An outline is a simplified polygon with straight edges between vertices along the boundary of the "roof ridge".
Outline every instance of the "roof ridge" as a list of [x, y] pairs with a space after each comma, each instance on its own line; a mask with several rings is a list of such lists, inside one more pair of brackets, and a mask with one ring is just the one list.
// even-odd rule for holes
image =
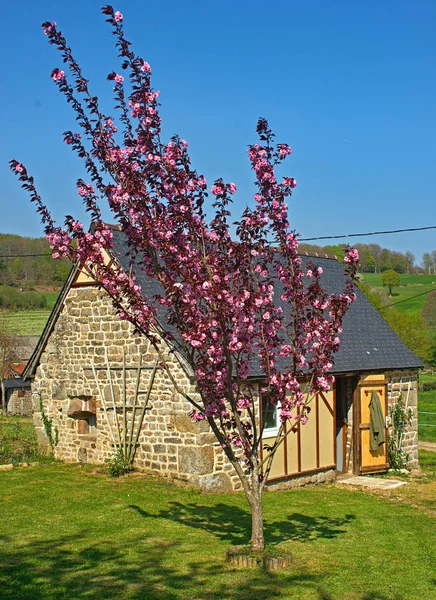
[[[334, 260], [338, 261], [337, 255], [333, 254], [322, 253], [314, 252], [301, 251], [297, 253], [299, 256], [303, 256], [316, 258], [320, 258]], [[110, 230], [117, 231], [122, 231], [122, 227], [118, 224], [114, 224], [106, 223], [105, 224]]]
[[324, 253], [311, 252], [303, 251], [299, 251], [298, 254], [300, 256], [304, 256], [318, 258], [322, 258], [339, 261], [337, 255]]

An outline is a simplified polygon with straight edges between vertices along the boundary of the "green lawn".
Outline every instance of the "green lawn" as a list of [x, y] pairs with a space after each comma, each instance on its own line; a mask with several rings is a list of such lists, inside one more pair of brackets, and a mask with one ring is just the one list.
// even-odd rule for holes
[[6, 464], [29, 461], [33, 461], [37, 459], [37, 443], [32, 418], [24, 417], [8, 417], [0, 416], [0, 464]]
[[44, 292], [43, 294], [45, 297], [47, 301], [47, 307], [50, 311], [53, 308], [59, 295], [59, 292]]
[[[419, 426], [418, 432], [420, 441], [436, 442], [436, 390], [431, 390], [429, 391], [419, 391], [419, 406], [418, 404], [419, 418], [418, 420]], [[436, 373], [424, 373], [420, 375], [420, 383], [436, 381]]]
[[[266, 493], [264, 500], [267, 542], [282, 544], [294, 552], [294, 562], [289, 570], [278, 573], [238, 569], [225, 563], [223, 557], [228, 546], [249, 542], [250, 515], [243, 497], [237, 494], [203, 495], [197, 491], [136, 474], [113, 481], [96, 468], [73, 465], [48, 464], [43, 466], [0, 473], [0, 499], [2, 510], [0, 525], [0, 597], [4, 600], [74, 600], [78, 599], [125, 600], [213, 600], [423, 600], [435, 598], [436, 527], [432, 508], [397, 494], [383, 496], [331, 486], [321, 486], [298, 490]], [[436, 454], [426, 453], [425, 472], [418, 481], [421, 488], [431, 490], [435, 482]], [[418, 497], [434, 498], [434, 491]], [[412, 494], [415, 483], [405, 487]]]
[[[410, 274], [400, 274], [401, 283], [400, 287], [394, 288], [392, 298], [388, 300], [392, 303], [405, 300], [409, 301], [402, 302], [397, 306], [398, 310], [409, 313], [420, 313], [427, 297], [424, 293], [432, 290], [436, 290], [436, 275]], [[373, 287], [377, 287], [386, 291], [388, 290], [382, 286], [382, 273], [365, 273], [360, 275], [360, 279], [365, 283]], [[418, 294], [423, 294], [415, 298]]]

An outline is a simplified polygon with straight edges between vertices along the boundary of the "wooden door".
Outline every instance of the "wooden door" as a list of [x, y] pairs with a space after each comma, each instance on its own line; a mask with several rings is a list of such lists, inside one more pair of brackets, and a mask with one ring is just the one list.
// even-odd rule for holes
[[[373, 378], [366, 378], [361, 381], [358, 387], [358, 450], [358, 472], [363, 473], [369, 473], [385, 471], [389, 468], [388, 459], [388, 430], [386, 426], [387, 406], [387, 383], [384, 376], [372, 376]], [[384, 442], [379, 446], [377, 450], [371, 450], [370, 445], [370, 404], [373, 391], [376, 392], [380, 400], [384, 421]]]

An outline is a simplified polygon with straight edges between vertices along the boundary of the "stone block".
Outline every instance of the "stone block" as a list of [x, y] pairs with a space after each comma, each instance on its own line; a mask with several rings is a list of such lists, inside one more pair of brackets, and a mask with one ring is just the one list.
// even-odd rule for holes
[[97, 408], [96, 404], [96, 400], [95, 398], [91, 398], [89, 401], [85, 402], [85, 410], [87, 410], [91, 413], [96, 414]]
[[192, 420], [188, 415], [183, 414], [179, 414], [174, 417], [174, 425], [177, 431], [184, 433], [188, 432], [191, 433], [198, 433], [199, 429], [198, 423]]
[[81, 434], [88, 434], [89, 432], [89, 424], [86, 420], [82, 419], [79, 419], [78, 422], [78, 433]]
[[163, 444], [157, 444], [153, 445], [153, 452], [157, 454], [165, 454], [166, 452], [166, 446]]
[[79, 414], [83, 413], [83, 403], [81, 399], [77, 398], [74, 398], [69, 401], [67, 412], [67, 415], [72, 418], [77, 418]]
[[214, 452], [212, 447], [203, 446], [205, 447], [181, 446], [178, 451], [179, 467], [181, 473], [203, 475], [211, 473], [214, 467]]
[[228, 475], [221, 473], [215, 473], [217, 474], [206, 475], [199, 478], [198, 484], [201, 489], [206, 492], [223, 493], [227, 493], [233, 491], [232, 483]]
[[83, 463], [81, 464], [86, 464], [88, 459], [87, 456], [87, 449], [82, 447], [80, 447], [78, 451], [77, 458], [78, 462]]

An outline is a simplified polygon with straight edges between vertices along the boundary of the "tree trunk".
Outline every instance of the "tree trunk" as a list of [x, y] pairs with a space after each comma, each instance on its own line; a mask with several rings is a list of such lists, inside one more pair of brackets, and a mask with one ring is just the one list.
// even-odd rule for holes
[[264, 535], [264, 528], [262, 508], [262, 496], [258, 474], [253, 472], [252, 479], [252, 486], [251, 493], [248, 499], [250, 505], [252, 518], [252, 534], [250, 546], [253, 551], [261, 551], [265, 548]]

